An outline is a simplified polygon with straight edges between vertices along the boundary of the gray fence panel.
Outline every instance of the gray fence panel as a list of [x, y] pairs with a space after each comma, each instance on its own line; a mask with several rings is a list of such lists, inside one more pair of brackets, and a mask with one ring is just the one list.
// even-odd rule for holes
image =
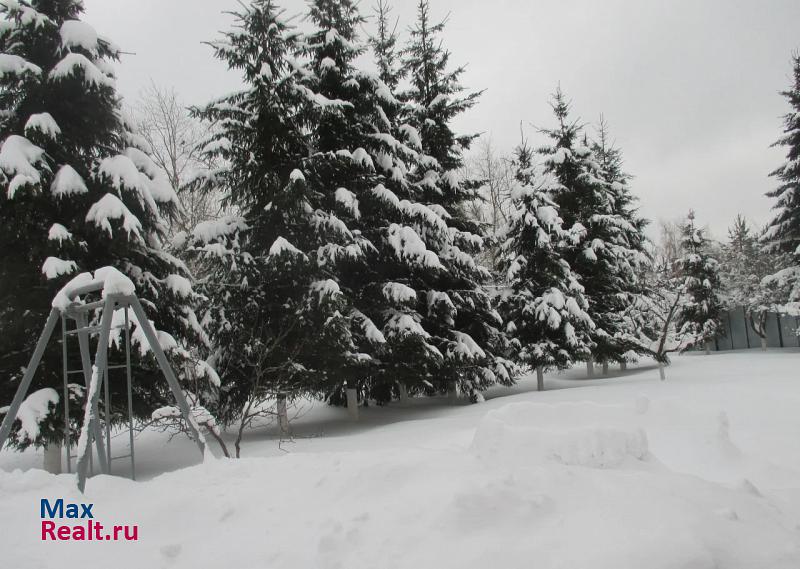
[[[724, 334], [720, 334], [715, 340], [715, 348], [720, 351], [735, 349], [756, 349], [761, 347], [760, 338], [752, 327], [742, 308], [736, 308], [726, 312], [722, 318]], [[767, 338], [767, 346], [771, 348], [790, 347], [800, 347], [800, 337], [796, 334], [800, 324], [800, 317], [769, 313], [766, 324]]]
[[732, 316], [729, 312], [723, 316], [722, 322], [724, 334], [720, 334], [716, 339], [716, 346], [718, 351], [733, 349], [731, 327]]
[[742, 310], [737, 309], [729, 312], [730, 320], [730, 333], [732, 345], [732, 349], [746, 349], [753, 346], [750, 339], [750, 332], [745, 324], [744, 314]]
[[[782, 347], [782, 335], [779, 330], [781, 326], [780, 321], [780, 316], [775, 313], [769, 313], [767, 316], [766, 326], [767, 346], [771, 348], [778, 348]], [[760, 344], [760, 338], [759, 340], [759, 346]]]
[[784, 315], [781, 320], [781, 330], [785, 348], [786, 347], [800, 347], [800, 337], [797, 336], [797, 331], [800, 326], [800, 318]]

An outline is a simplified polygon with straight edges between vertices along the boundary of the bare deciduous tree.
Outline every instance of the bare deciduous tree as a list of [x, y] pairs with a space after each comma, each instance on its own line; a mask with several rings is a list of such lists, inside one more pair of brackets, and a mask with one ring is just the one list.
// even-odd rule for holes
[[506, 224], [511, 207], [511, 194], [514, 184], [514, 173], [512, 160], [498, 152], [491, 139], [487, 137], [480, 141], [475, 152], [465, 162], [465, 177], [481, 181], [483, 185], [479, 189], [479, 199], [470, 202], [467, 207], [467, 212], [471, 217], [487, 226], [489, 235], [493, 241], [487, 250], [487, 256], [485, 260], [493, 269], [497, 270], [498, 254], [497, 243]]
[[675, 263], [682, 257], [682, 232], [679, 222], [667, 221], [663, 219], [659, 221], [659, 239], [655, 250], [654, 261], [654, 266], [657, 270], [670, 272], [675, 270]]
[[192, 117], [174, 89], [161, 88], [153, 83], [143, 91], [137, 103], [133, 108], [134, 124], [138, 132], [150, 148], [151, 155], [159, 168], [163, 170], [173, 188], [177, 191], [182, 205], [182, 210], [170, 229], [173, 234], [183, 231], [190, 233], [199, 222], [217, 218], [221, 215], [220, 197], [187, 188], [187, 183], [198, 169], [211, 167], [214, 165], [203, 163], [201, 142], [206, 138], [207, 130], [199, 121]]

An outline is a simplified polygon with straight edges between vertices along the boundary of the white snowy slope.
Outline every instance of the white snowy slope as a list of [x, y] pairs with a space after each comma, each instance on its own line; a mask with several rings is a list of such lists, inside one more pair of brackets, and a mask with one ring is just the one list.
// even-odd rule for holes
[[0, 453], [0, 549], [5, 567], [49, 567], [282, 568], [374, 568], [703, 569], [795, 569], [800, 566], [800, 406], [799, 350], [676, 357], [663, 384], [655, 368], [645, 364], [621, 376], [589, 381], [580, 370], [547, 378], [548, 392], [534, 392], [535, 380], [487, 393], [486, 404], [447, 406], [444, 398], [363, 409], [362, 423], [347, 423], [345, 410], [316, 405], [295, 423], [296, 440], [279, 451], [271, 429], [253, 433], [244, 440], [242, 460], [214, 460], [162, 474], [164, 470], [199, 460], [190, 443], [153, 432], [143, 437], [136, 449], [144, 482], [101, 476], [90, 479], [85, 500], [94, 503], [94, 516], [103, 523], [139, 523], [139, 543], [41, 543], [38, 500], [44, 497], [81, 501], [72, 476], [52, 476], [29, 467], [42, 461], [36, 453]]

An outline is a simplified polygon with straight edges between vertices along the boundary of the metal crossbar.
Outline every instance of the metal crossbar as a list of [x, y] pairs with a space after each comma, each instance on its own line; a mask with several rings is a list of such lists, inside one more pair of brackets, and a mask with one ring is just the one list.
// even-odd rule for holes
[[[101, 326], [90, 326], [85, 328], [81, 328], [70, 330], [65, 333], [67, 335], [73, 335], [85, 333], [92, 334], [96, 334], [101, 332]], [[111, 327], [111, 330], [122, 330], [125, 326], [120, 325], [118, 326]]]

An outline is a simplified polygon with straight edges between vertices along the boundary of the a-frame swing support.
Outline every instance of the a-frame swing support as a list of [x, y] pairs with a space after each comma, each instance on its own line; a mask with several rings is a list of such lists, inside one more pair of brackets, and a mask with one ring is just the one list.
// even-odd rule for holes
[[[46, 348], [60, 319], [70, 318], [76, 321], [77, 327], [74, 332], [78, 335], [83, 373], [87, 388], [87, 394], [83, 425], [78, 444], [76, 465], [78, 488], [84, 491], [92, 454], [91, 445], [93, 439], [96, 446], [100, 470], [104, 473], [110, 473], [108, 449], [104, 447], [98, 410], [101, 391], [108, 376], [108, 349], [114, 312], [118, 309], [126, 310], [126, 334], [130, 333], [128, 321], [128, 309], [132, 310], [169, 386], [192, 437], [196, 442], [202, 454], [205, 454], [205, 442], [175, 375], [141, 304], [135, 294], [105, 294], [103, 281], [95, 280], [82, 286], [78, 286], [66, 292], [69, 302], [66, 307], [54, 306], [49, 315], [44, 328], [12, 402], [0, 427], [0, 449], [5, 445], [20, 408], [26, 396]], [[102, 308], [99, 336], [94, 364], [91, 364], [89, 335], [92, 330], [88, 325], [88, 311]], [[103, 290], [104, 299], [91, 303], [81, 303], [76, 300], [81, 296]], [[69, 461], [69, 445], [67, 440], [67, 459]], [[129, 363], [129, 354], [125, 355]]]

